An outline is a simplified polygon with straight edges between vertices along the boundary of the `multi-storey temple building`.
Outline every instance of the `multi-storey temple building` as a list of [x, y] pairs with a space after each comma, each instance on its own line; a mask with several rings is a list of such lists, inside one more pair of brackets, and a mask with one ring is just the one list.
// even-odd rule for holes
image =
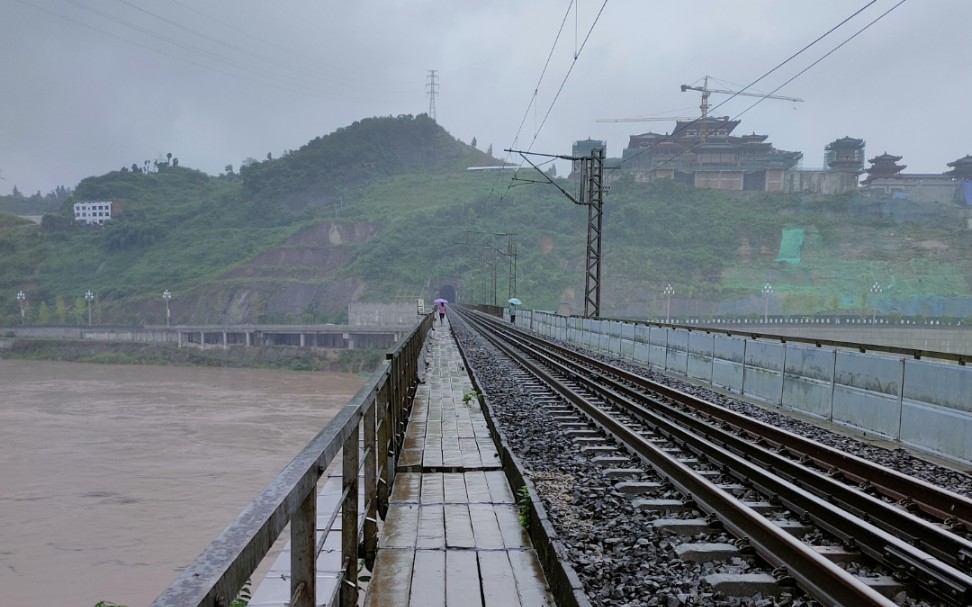
[[741, 121], [725, 118], [708, 118], [691, 121], [678, 121], [672, 134], [648, 133], [630, 136], [628, 147], [623, 150], [622, 163], [624, 170], [634, 173], [637, 179], [647, 181], [666, 178], [697, 187], [742, 191], [784, 192], [784, 173], [796, 167], [802, 157], [802, 153], [779, 150], [766, 141], [767, 135], [733, 135], [734, 131]]
[[[868, 160], [871, 165], [865, 169], [865, 140], [846, 136], [833, 141], [825, 147], [823, 168], [805, 170], [799, 166], [804, 154], [775, 149], [764, 134], [734, 135], [740, 121], [725, 117], [709, 118], [678, 121], [674, 132], [663, 134], [651, 132], [631, 136], [620, 161], [621, 170], [642, 182], [669, 179], [695, 187], [736, 191], [754, 191], [821, 194], [828, 195], [859, 191], [865, 196], [917, 200], [964, 201], [972, 207], [972, 154], [949, 163], [950, 171], [937, 174], [902, 174], [906, 166], [897, 163], [903, 158], [885, 153]], [[587, 139], [574, 142], [573, 157], [587, 157], [593, 149], [605, 148], [605, 141]]]

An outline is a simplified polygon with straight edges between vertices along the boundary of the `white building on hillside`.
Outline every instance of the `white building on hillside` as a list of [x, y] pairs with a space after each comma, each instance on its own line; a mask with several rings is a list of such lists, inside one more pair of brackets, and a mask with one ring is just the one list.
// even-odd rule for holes
[[88, 201], [82, 202], [74, 203], [74, 215], [76, 221], [82, 221], [88, 224], [102, 224], [107, 220], [111, 218], [112, 202], [106, 201]]

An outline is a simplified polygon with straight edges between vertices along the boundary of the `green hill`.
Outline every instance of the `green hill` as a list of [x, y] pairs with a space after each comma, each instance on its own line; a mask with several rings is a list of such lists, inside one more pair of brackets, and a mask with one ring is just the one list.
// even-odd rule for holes
[[[583, 305], [587, 212], [549, 185], [511, 185], [509, 172], [469, 172], [466, 168], [500, 162], [458, 141], [424, 115], [364, 119], [276, 158], [249, 162], [236, 173], [212, 176], [166, 161], [154, 169], [134, 167], [83, 180], [54, 216], [46, 217], [41, 227], [0, 213], [0, 324], [19, 322], [18, 290], [28, 293], [30, 322], [48, 325], [86, 321], [85, 291], [97, 293], [94, 313], [99, 323], [156, 324], [164, 321], [163, 290], [171, 290], [173, 322], [341, 322], [351, 301], [390, 301], [403, 293], [431, 298], [439, 283], [455, 284], [466, 300], [491, 300], [506, 301], [510, 261], [506, 249], [515, 242], [517, 295], [529, 307], [580, 313]], [[870, 285], [879, 281], [886, 306], [969, 295], [972, 260], [963, 209], [942, 204], [933, 223], [895, 225], [888, 220], [851, 221], [851, 210], [864, 202], [846, 196], [826, 199], [699, 190], [669, 182], [643, 184], [612, 176], [605, 204], [602, 267], [602, 315], [642, 316], [663, 313], [665, 284], [674, 284], [682, 313], [743, 312], [769, 281], [787, 313], [858, 312], [867, 306]], [[112, 200], [115, 217], [102, 228], [75, 225], [71, 204], [81, 200]], [[784, 229], [796, 236], [780, 250]], [[576, 190], [574, 181], [560, 180], [565, 189]]]

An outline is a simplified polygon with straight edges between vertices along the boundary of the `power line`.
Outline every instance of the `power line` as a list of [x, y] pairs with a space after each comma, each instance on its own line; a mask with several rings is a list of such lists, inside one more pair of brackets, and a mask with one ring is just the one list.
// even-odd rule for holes
[[[891, 12], [903, 4], [907, 0], [900, 0], [899, 2], [887, 10], [858, 31], [822, 56], [789, 79], [784, 82], [767, 95], [771, 95], [785, 86], [815, 66], [872, 26]], [[763, 101], [766, 97], [759, 99], [740, 113], [733, 119], [738, 118]]]
[[546, 122], [566, 84], [569, 77], [589, 39], [607, 4], [608, 0], [604, 0], [602, 5], [598, 12], [579, 49], [576, 50], [570, 66], [562, 81], [560, 86], [545, 115], [543, 120], [534, 135], [533, 140], [528, 150], [532, 149], [532, 146]]
[[209, 42], [225, 46], [271, 64], [269, 68], [261, 68], [203, 48], [189, 42], [150, 29], [104, 11], [83, 4], [75, 0], [67, 0], [67, 3], [111, 22], [187, 52], [199, 59], [174, 53], [150, 44], [115, 33], [87, 22], [26, 0], [17, 0], [25, 5], [112, 38], [203, 69], [266, 86], [317, 97], [340, 98], [330, 80], [321, 79], [321, 75], [311, 74], [313, 82], [309, 81], [305, 72], [289, 75], [280, 72], [294, 70], [289, 64], [279, 63], [275, 59], [220, 40], [205, 33], [188, 28], [172, 20], [136, 6], [124, 0], [118, 0], [123, 4], [200, 37]]
[[[571, 10], [574, 5], [574, 0], [570, 1], [545, 62], [538, 80], [534, 88], [533, 93], [516, 132], [510, 148], [515, 148], [518, 141], [524, 125], [530, 114], [531, 109], [536, 106], [540, 86], [543, 81], [553, 55], [558, 43]], [[489, 192], [488, 197], [492, 196], [502, 176], [498, 174]], [[504, 160], [504, 164], [511, 158], [512, 153], [508, 153]], [[521, 160], [519, 167], [522, 167], [523, 161]], [[508, 185], [506, 192], [510, 191]]]
[[[562, 81], [541, 122], [535, 132], [527, 151], [531, 151], [540, 132], [545, 124], [558, 100], [579, 58], [591, 36], [609, 0], [604, 0], [587, 33], [580, 47], [575, 50], [570, 66]], [[508, 184], [506, 192], [508, 193], [514, 181], [511, 179], [510, 184]], [[571, 5], [575, 4], [572, 0]], [[570, 7], [568, 7], [568, 16], [569, 12]], [[560, 34], [558, 31], [558, 40]], [[567, 16], [565, 14], [565, 22]], [[515, 146], [511, 145], [511, 149]], [[561, 32], [563, 27], [562, 23]]]

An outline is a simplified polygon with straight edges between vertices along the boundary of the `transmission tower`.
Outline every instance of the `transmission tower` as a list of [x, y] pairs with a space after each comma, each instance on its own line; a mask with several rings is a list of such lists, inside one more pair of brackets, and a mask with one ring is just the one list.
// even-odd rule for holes
[[428, 113], [431, 119], [436, 120], [436, 109], [435, 100], [438, 93], [437, 70], [428, 70], [426, 87], [429, 97], [429, 109]]

